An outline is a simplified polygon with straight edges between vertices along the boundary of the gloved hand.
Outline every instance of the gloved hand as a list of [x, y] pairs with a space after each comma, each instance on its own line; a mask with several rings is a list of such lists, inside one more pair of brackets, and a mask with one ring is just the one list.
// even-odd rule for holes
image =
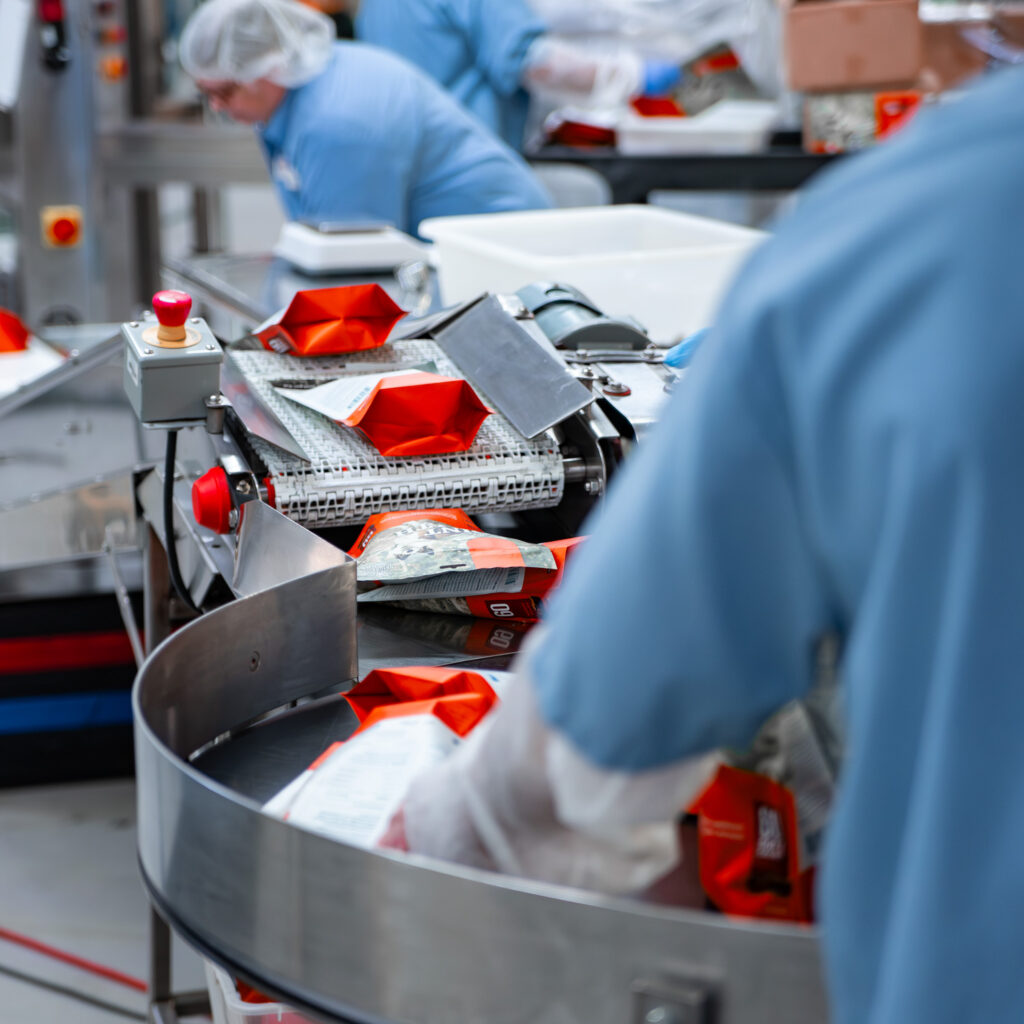
[[678, 369], [685, 368], [690, 362], [699, 347], [709, 333], [710, 328], [702, 328], [668, 350], [665, 355], [663, 361], [665, 365]]
[[661, 60], [644, 60], [643, 73], [642, 96], [662, 96], [671, 91], [680, 81], [682, 77], [682, 70], [680, 66], [669, 61]]

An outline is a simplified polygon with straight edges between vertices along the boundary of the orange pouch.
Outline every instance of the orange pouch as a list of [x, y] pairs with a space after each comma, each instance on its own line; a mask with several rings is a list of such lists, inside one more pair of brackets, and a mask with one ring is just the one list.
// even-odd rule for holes
[[466, 670], [424, 666], [396, 669], [378, 669], [371, 672], [359, 683], [344, 695], [361, 723], [357, 732], [364, 731], [383, 718], [420, 714], [430, 714], [440, 719], [459, 736], [466, 736], [487, 713], [498, 699], [494, 691], [479, 673]]
[[297, 292], [288, 306], [274, 315], [253, 331], [266, 349], [281, 353], [302, 356], [323, 356], [377, 348], [385, 343], [393, 327], [406, 314], [378, 284], [303, 290]]
[[30, 332], [26, 326], [16, 314], [4, 309], [0, 309], [0, 352], [13, 352], [22, 351], [26, 349]]
[[803, 922], [811, 921], [809, 874], [800, 870], [796, 811], [792, 794], [786, 787], [762, 775], [722, 765], [690, 811], [698, 816], [699, 876], [706, 895], [719, 910], [731, 915]]

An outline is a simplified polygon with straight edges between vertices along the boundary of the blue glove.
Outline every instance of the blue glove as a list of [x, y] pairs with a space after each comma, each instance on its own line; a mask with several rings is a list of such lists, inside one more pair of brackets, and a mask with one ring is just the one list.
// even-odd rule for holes
[[680, 66], [671, 62], [663, 60], [645, 60], [644, 65], [642, 96], [662, 96], [671, 91], [680, 81], [682, 77], [682, 70]]
[[664, 364], [677, 369], [685, 368], [689, 364], [697, 350], [710, 332], [710, 328], [702, 328], [668, 350], [663, 359]]

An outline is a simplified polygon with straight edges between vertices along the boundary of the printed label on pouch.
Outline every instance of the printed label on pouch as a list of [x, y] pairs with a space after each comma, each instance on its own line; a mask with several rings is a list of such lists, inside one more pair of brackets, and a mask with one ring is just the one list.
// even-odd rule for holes
[[518, 593], [522, 588], [526, 572], [524, 566], [469, 572], [449, 572], [408, 583], [385, 586], [358, 594], [357, 602], [383, 602], [450, 597], [463, 597], [496, 593]]
[[408, 715], [383, 720], [336, 747], [304, 774], [308, 776], [292, 798], [286, 813], [281, 813], [284, 791], [265, 805], [265, 810], [285, 817], [291, 823], [354, 845], [369, 848], [377, 843], [401, 803], [410, 784], [417, 775], [446, 758], [460, 743], [459, 736], [433, 715]]

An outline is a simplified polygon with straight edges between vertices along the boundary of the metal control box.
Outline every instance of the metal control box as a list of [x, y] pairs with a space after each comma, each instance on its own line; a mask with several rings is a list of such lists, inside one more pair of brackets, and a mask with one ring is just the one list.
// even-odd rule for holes
[[144, 319], [123, 324], [122, 331], [125, 341], [124, 388], [133, 409], [143, 424], [206, 419], [205, 398], [220, 393], [220, 365], [223, 360], [223, 350], [202, 318], [191, 318], [185, 327], [185, 337], [181, 342], [167, 343], [158, 337], [159, 325], [151, 314]]

